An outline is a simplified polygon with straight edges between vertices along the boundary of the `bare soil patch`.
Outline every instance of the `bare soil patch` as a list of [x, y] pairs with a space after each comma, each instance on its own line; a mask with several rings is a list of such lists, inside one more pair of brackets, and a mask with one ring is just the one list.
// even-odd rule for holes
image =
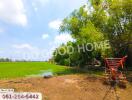
[[[13, 88], [18, 92], [41, 92], [43, 96], [43, 100], [104, 100], [116, 100], [116, 96], [114, 90], [110, 90], [110, 86], [106, 85], [103, 84], [103, 78], [92, 77], [85, 75], [66, 75], [62, 76], [59, 76], [47, 79], [41, 78], [26, 78], [7, 80], [0, 80], [0, 88]], [[117, 93], [119, 97], [119, 100], [132, 100], [132, 85], [130, 84], [129, 83], [126, 89], [123, 89], [117, 88]]]

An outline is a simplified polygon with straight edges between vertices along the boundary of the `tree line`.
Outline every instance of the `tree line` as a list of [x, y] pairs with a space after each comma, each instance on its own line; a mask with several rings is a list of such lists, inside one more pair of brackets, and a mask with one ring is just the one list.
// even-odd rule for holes
[[8, 58], [0, 58], [0, 62], [11, 62], [12, 60]]
[[[63, 33], [62, 34], [66, 32], [70, 34], [74, 40], [75, 41], [70, 41], [65, 44], [60, 45], [60, 47], [56, 48], [56, 49], [53, 54], [53, 58], [56, 63], [62, 65], [77, 66], [84, 67], [85, 65], [89, 65], [97, 61], [103, 62], [104, 57], [122, 57], [128, 54], [128, 58], [127, 63], [130, 67], [132, 64], [131, 59], [132, 61], [132, 0], [91, 0], [87, 2], [87, 4], [73, 11], [69, 16], [64, 19], [62, 24], [60, 27], [60, 33]], [[83, 45], [82, 44], [88, 48], [92, 48], [91, 45], [86, 45], [88, 44], [86, 43], [92, 43], [96, 42], [105, 41], [106, 40], [110, 41], [109, 42], [110, 48], [108, 49], [100, 49], [100, 48], [90, 51], [85, 50], [85, 52], [83, 50], [87, 48], [81, 49], [79, 53], [77, 49], [79, 45]], [[65, 52], [66, 48], [70, 46], [72, 48], [67, 51], [71, 51], [73, 47], [74, 49], [74, 53], [73, 51], [70, 55], [68, 52]], [[58, 51], [59, 49], [59, 52], [55, 52]]]

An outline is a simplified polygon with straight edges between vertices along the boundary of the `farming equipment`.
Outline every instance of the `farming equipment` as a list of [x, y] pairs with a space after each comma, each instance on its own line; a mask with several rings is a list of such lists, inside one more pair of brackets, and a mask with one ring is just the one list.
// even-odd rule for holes
[[111, 84], [112, 82], [113, 85], [117, 84], [122, 87], [126, 87], [126, 84], [127, 82], [125, 74], [123, 70], [124, 68], [124, 64], [126, 60], [127, 56], [122, 57], [124, 58], [105, 58], [105, 70], [107, 81]]

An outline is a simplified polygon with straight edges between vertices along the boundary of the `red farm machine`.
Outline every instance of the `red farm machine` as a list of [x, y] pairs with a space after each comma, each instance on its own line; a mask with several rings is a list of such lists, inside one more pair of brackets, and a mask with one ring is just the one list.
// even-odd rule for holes
[[126, 60], [127, 56], [126, 56], [122, 58], [105, 58], [105, 70], [107, 81], [111, 84], [112, 82], [113, 85], [117, 85], [117, 84], [122, 87], [126, 87], [126, 84], [127, 82], [125, 74], [123, 70], [125, 68], [124, 65], [124, 64]]

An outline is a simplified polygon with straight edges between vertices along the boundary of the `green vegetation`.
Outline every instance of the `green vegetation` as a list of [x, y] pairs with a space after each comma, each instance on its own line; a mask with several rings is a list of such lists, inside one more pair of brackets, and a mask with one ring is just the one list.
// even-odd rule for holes
[[[65, 53], [65, 55], [60, 55], [59, 53], [55, 54], [56, 51], [53, 54], [53, 59], [54, 59], [56, 63], [63, 65], [68, 65], [78, 66], [82, 67], [87, 65], [88, 63], [92, 63], [94, 58], [95, 59], [99, 60], [102, 62], [103, 57], [122, 57], [126, 55], [128, 55], [128, 59], [127, 63], [130, 67], [132, 64], [132, 60], [131, 62], [132, 56], [132, 42], [131, 44], [132, 36], [132, 0], [90, 0], [87, 5], [85, 5], [74, 11], [67, 17], [64, 19], [62, 24], [60, 28], [60, 33], [67, 32], [76, 40], [73, 42], [71, 42], [64, 45], [62, 45], [58, 48], [55, 50], [59, 49], [61, 48], [60, 52], [64, 52], [62, 48], [67, 48], [70, 44], [76, 51], [77, 46], [80, 45], [85, 44], [83, 45], [87, 46], [87, 43], [95, 42], [99, 42], [105, 40], [109, 40], [111, 48], [106, 50], [102, 50], [98, 49], [90, 51], [87, 51], [83, 49], [82, 48], [80, 52], [74, 51], [74, 53], [70, 54]], [[89, 48], [91, 48], [90, 45]]]
[[[132, 64], [132, 32], [132, 0], [89, 0], [87, 5], [85, 5], [74, 11], [67, 17], [64, 19], [62, 24], [60, 28], [60, 33], [69, 33], [73, 37], [74, 41], [63, 44], [54, 51], [52, 60], [59, 65], [55, 65], [44, 62], [9, 62], [7, 63], [3, 61], [11, 61], [8, 59], [0, 59], [1, 63], [0, 64], [0, 78], [6, 78], [21, 77], [34, 74], [38, 74], [45, 70], [50, 70], [55, 74], [65, 74], [76, 73], [77, 71], [71, 68], [62, 66], [58, 66], [61, 65], [69, 66], [82, 67], [81, 68], [91, 64], [92, 65], [95, 60], [95, 59], [103, 63], [103, 58], [108, 57], [122, 57], [128, 54], [128, 58], [127, 63], [131, 68]], [[95, 49], [91, 51], [85, 50], [92, 47], [86, 43], [92, 43], [96, 42], [97, 43], [105, 40], [109, 40], [110, 44], [110, 49]], [[64, 49], [68, 49], [66, 48], [68, 47], [73, 47], [74, 51], [71, 53], [67, 52], [65, 53]], [[78, 50], [78, 46], [82, 47], [83, 44], [85, 48]], [[97, 73], [95, 71], [91, 71], [93, 74], [93, 72]], [[71, 48], [70, 49], [69, 51], [72, 51]], [[61, 52], [56, 52], [58, 50]]]
[[5, 79], [14, 78], [23, 77], [38, 75], [44, 73], [46, 71], [52, 71], [54, 75], [59, 75], [74, 74], [82, 73], [93, 75], [102, 75], [103, 73], [103, 71], [97, 71], [99, 70], [93, 71], [92, 70], [86, 71], [78, 69], [70, 68], [69, 68], [65, 66], [62, 66], [51, 64], [47, 62], [1, 62], [0, 65], [0, 79]]
[[11, 59], [7, 58], [0, 58], [0, 62], [11, 62]]
[[74, 70], [68, 68], [64, 66], [62, 66], [50, 64], [47, 62], [1, 62], [0, 65], [0, 78], [13, 78], [22, 77], [30, 75], [39, 74], [43, 72], [44, 71], [49, 70], [53, 72], [55, 74], [63, 74], [74, 73]]

